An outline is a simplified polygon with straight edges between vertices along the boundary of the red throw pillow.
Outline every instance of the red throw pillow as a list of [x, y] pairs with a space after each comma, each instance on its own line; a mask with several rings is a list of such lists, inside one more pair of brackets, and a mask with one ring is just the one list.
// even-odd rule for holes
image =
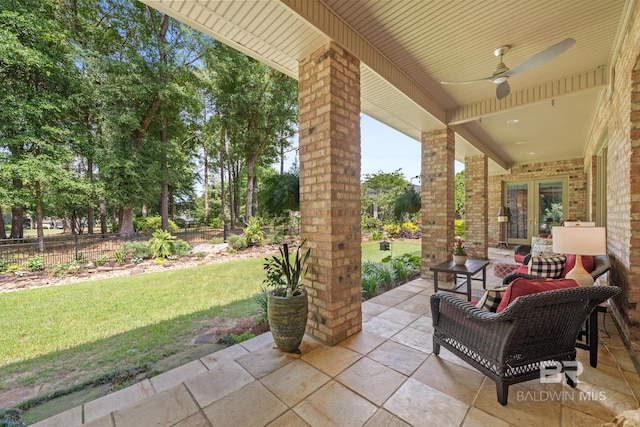
[[[566, 255], [566, 263], [561, 276], [564, 279], [568, 273], [574, 268], [576, 259], [576, 255]], [[588, 273], [592, 272], [594, 268], [594, 260], [593, 256], [582, 256], [582, 262], [583, 266]]]
[[495, 313], [499, 313], [503, 310], [513, 301], [518, 297], [535, 293], [579, 286], [575, 280], [571, 279], [531, 280], [523, 278], [516, 278], [508, 287]]

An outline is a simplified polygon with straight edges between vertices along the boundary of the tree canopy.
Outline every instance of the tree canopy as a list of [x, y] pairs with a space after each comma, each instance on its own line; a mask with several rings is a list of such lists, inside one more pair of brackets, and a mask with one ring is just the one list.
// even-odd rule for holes
[[[73, 218], [87, 218], [92, 233], [94, 211], [99, 213], [101, 232], [106, 232], [108, 223], [125, 237], [133, 232], [133, 217], [144, 214], [161, 214], [163, 229], [167, 229], [168, 219], [184, 214], [181, 209], [194, 210], [197, 188], [205, 188], [204, 222], [212, 211], [233, 225], [243, 212], [247, 218], [256, 212], [256, 191], [262, 172], [282, 154], [297, 130], [297, 83], [292, 79], [141, 3], [127, 0], [0, 0], [0, 179], [0, 213], [12, 212], [11, 237], [22, 237], [24, 212], [35, 216], [41, 238], [43, 217], [67, 218], [70, 232], [77, 232]], [[210, 199], [220, 203], [220, 209], [210, 209]], [[296, 205], [285, 196], [287, 207]], [[209, 198], [209, 189], [220, 193]], [[265, 181], [274, 180], [267, 172]]]

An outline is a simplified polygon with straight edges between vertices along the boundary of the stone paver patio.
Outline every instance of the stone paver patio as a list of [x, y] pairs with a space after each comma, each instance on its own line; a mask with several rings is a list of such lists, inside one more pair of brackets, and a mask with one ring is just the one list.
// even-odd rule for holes
[[[564, 384], [541, 384], [535, 380], [511, 386], [506, 408], [497, 403], [495, 384], [443, 348], [439, 357], [432, 354], [432, 333], [429, 298], [433, 291], [433, 281], [417, 279], [363, 303], [363, 331], [331, 348], [306, 336], [299, 355], [286, 354], [275, 349], [271, 334], [267, 333], [204, 357], [157, 376], [34, 424], [39, 427], [66, 426], [118, 427], [127, 426], [376, 426], [579, 426], [604, 424], [622, 411], [639, 408], [640, 379], [609, 315], [600, 314], [600, 339], [598, 369], [589, 367], [587, 350], [578, 350], [578, 359], [585, 366], [578, 387], [573, 389]], [[500, 283], [488, 267], [487, 285], [489, 289]], [[512, 252], [491, 250], [491, 258], [509, 257]], [[474, 283], [474, 296], [481, 296], [481, 286]]]

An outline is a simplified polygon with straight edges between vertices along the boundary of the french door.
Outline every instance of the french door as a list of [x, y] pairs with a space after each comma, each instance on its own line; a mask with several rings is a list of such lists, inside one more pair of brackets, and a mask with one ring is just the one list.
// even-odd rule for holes
[[552, 179], [542, 179], [527, 181], [505, 182], [505, 200], [503, 201], [510, 211], [510, 215], [507, 228], [508, 232], [507, 236], [509, 244], [529, 244], [532, 236], [537, 236], [541, 234], [549, 234], [553, 225], [560, 225], [566, 218], [568, 178], [554, 178]]

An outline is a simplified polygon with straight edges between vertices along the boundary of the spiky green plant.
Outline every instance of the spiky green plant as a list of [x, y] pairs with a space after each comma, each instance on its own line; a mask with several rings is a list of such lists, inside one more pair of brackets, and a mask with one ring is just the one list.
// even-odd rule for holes
[[300, 250], [306, 241], [305, 239], [295, 251], [295, 259], [291, 261], [289, 250], [289, 245], [286, 243], [279, 247], [280, 256], [274, 255], [265, 259], [264, 269], [267, 271], [267, 277], [263, 280], [267, 286], [276, 287], [276, 295], [290, 297], [299, 294], [302, 286], [303, 280], [308, 270], [307, 262], [311, 253], [311, 249], [307, 249], [301, 256]]

